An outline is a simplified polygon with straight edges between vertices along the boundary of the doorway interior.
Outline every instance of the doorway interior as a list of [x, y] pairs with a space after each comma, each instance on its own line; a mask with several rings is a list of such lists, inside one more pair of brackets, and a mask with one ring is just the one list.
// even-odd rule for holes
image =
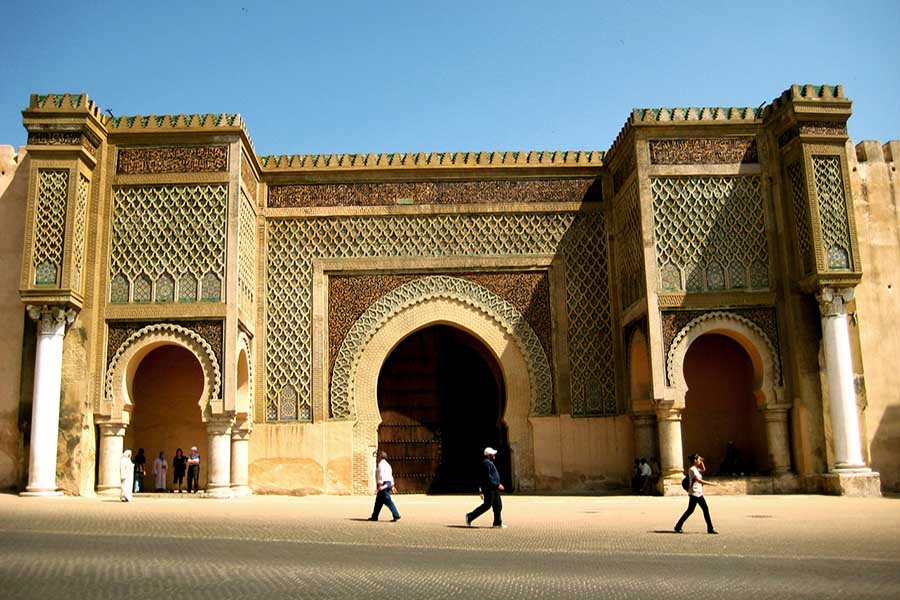
[[378, 383], [378, 404], [382, 421], [378, 431], [379, 450], [387, 451], [399, 493], [472, 493], [477, 491], [484, 448], [489, 445], [498, 450], [496, 461], [504, 486], [511, 491], [510, 455], [507, 431], [503, 418], [506, 404], [503, 377], [497, 360], [486, 346], [473, 335], [449, 325], [433, 325], [409, 335], [391, 353], [382, 366]]

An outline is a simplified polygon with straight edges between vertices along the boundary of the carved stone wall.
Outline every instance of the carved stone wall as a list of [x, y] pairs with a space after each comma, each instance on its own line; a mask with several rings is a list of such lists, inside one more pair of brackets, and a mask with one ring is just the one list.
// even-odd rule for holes
[[251, 199], [255, 205], [258, 193], [258, 184], [252, 168], [246, 156], [242, 154], [241, 165], [241, 178], [249, 193]]
[[600, 199], [599, 183], [590, 177], [564, 180], [556, 179], [517, 181], [504, 180], [464, 182], [456, 181], [426, 182], [320, 184], [310, 185], [270, 185], [268, 192], [268, 206], [275, 208], [300, 207], [365, 206], [392, 205], [401, 203], [416, 204], [456, 204], [510, 202], [580, 202]]
[[[180, 320], [166, 322], [191, 331], [202, 337], [211, 348], [215, 356], [220, 372], [224, 372], [223, 367], [224, 337], [224, 323], [219, 320], [191, 320], [187, 321]], [[106, 368], [108, 369], [116, 353], [120, 349], [127, 339], [140, 330], [157, 323], [149, 321], [117, 321], [108, 323], [108, 329], [106, 359]]]
[[311, 304], [312, 262], [313, 258], [517, 256], [562, 254], [566, 267], [566, 290], [572, 377], [573, 414], [615, 414], [617, 410], [609, 299], [606, 225], [601, 214], [544, 213], [540, 214], [513, 214], [347, 217], [268, 220], [266, 351], [267, 420], [285, 419], [280, 409], [283, 400], [301, 407], [309, 406], [311, 391]]
[[816, 267], [813, 242], [811, 231], [809, 212], [806, 197], [803, 171], [801, 162], [797, 161], [787, 167], [795, 226], [802, 273], [806, 274], [814, 271]]
[[257, 238], [256, 215], [251, 201], [242, 190], [239, 211], [238, 253], [238, 297], [239, 307], [251, 313], [255, 305], [257, 254]]
[[228, 146], [178, 146], [176, 147], [137, 148], [122, 148], [118, 149], [117, 166], [117, 174], [122, 175], [144, 174], [214, 172], [226, 171], [228, 167]]
[[760, 178], [756, 176], [693, 176], [689, 177], [659, 177], [651, 180], [653, 198], [655, 243], [659, 276], [660, 291], [712, 291], [730, 289], [767, 289], [769, 285], [768, 247]]
[[225, 254], [227, 185], [207, 185], [133, 186], [115, 188], [112, 221], [112, 245], [110, 261], [110, 301], [115, 303], [136, 302], [169, 302], [222, 301], [225, 270]]
[[86, 211], [90, 190], [90, 181], [83, 175], [79, 175], [79, 181], [76, 199], [73, 233], [72, 262], [72, 288], [81, 291], [85, 257]]

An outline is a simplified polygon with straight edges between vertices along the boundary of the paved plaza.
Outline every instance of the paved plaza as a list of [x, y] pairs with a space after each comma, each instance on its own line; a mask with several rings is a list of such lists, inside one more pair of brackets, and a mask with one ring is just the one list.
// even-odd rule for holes
[[707, 535], [699, 509], [679, 536], [671, 529], [686, 504], [686, 498], [505, 496], [505, 530], [491, 529], [490, 513], [465, 528], [463, 515], [479, 501], [473, 496], [398, 496], [402, 520], [392, 524], [385, 510], [379, 523], [369, 523], [370, 497], [294, 497], [262, 496], [225, 500], [173, 495], [137, 495], [131, 505], [104, 498], [27, 498], [0, 494], [0, 597], [5, 598], [297, 598], [699, 598], [900, 598], [900, 499], [805, 496], [709, 496], [710, 507], [720, 535]]

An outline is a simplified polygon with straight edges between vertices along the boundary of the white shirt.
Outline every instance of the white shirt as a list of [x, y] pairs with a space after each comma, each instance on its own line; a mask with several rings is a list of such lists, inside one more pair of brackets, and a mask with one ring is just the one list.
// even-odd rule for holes
[[641, 475], [647, 477], [653, 476], [652, 475], [652, 470], [649, 464], [647, 463], [643, 463], [640, 468], [641, 468]]
[[700, 497], [703, 496], [703, 484], [698, 480], [702, 479], [700, 471], [695, 465], [690, 468], [690, 480], [691, 482], [689, 494], [696, 497]]
[[377, 463], [376, 474], [376, 479], [379, 489], [382, 489], [387, 484], [393, 484], [393, 479], [392, 468], [386, 459], [382, 459]]

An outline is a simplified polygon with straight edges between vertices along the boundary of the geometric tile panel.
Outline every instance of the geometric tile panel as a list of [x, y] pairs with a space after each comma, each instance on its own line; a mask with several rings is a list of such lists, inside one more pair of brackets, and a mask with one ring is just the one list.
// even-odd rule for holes
[[651, 179], [653, 203], [655, 243], [661, 291], [702, 291], [728, 289], [765, 289], [769, 288], [768, 255], [764, 209], [762, 201], [760, 176], [692, 176], [688, 177], [659, 177]]
[[45, 170], [41, 169], [38, 176], [38, 187], [35, 210], [34, 241], [32, 256], [32, 262], [35, 273], [34, 284], [39, 285], [58, 285], [62, 267], [69, 170]]
[[257, 248], [256, 231], [256, 216], [251, 202], [242, 189], [239, 213], [238, 251], [238, 303], [248, 314], [252, 313], [254, 304], [256, 281]]
[[801, 162], [797, 161], [787, 167], [791, 190], [793, 214], [796, 227], [798, 248], [801, 260], [802, 271], [804, 275], [815, 270], [814, 252], [809, 217], [809, 211], [804, 191], [804, 181]]
[[90, 181], [83, 175], [79, 175], [79, 185], [77, 193], [77, 203], [75, 208], [73, 238], [73, 259], [72, 282], [73, 288], [80, 291], [82, 288], [82, 281], [85, 258], [84, 255], [85, 248], [86, 212], [87, 203], [89, 195], [89, 189]]
[[618, 272], [621, 308], [625, 309], [644, 296], [644, 273], [642, 231], [637, 183], [633, 183], [619, 198], [614, 207], [617, 233], [616, 237]]
[[280, 408], [292, 389], [298, 394], [297, 420], [310, 419], [312, 414], [302, 409], [311, 399], [311, 336], [312, 262], [315, 258], [517, 256], [563, 253], [566, 269], [570, 359], [573, 385], [573, 414], [616, 414], [615, 371], [612, 353], [605, 223], [602, 214], [542, 213], [536, 214], [496, 214], [459, 214], [428, 216], [355, 216], [326, 218], [274, 219], [267, 220], [266, 401], [268, 420], [284, 419]]
[[822, 235], [822, 243], [826, 256], [828, 270], [850, 270], [852, 262], [851, 247], [846, 201], [839, 156], [815, 156], [812, 158]]
[[[122, 303], [121, 282], [125, 280], [132, 290], [131, 302], [149, 302], [153, 297], [159, 302], [187, 301], [196, 297], [196, 291], [176, 289], [176, 284], [203, 281], [204, 299], [219, 301], [222, 296], [221, 285], [225, 271], [225, 234], [227, 186], [219, 184], [117, 187], [114, 191], [114, 201], [110, 266], [111, 280], [110, 299]], [[155, 291], [143, 287], [155, 284]]]

